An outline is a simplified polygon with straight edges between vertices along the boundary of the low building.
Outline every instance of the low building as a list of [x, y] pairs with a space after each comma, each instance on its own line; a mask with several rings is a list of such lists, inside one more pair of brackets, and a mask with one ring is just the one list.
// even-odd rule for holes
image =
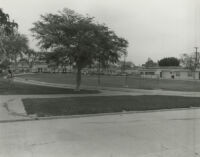
[[139, 70], [140, 72], [140, 76], [143, 78], [161, 79], [167, 79], [184, 80], [200, 80], [200, 69], [195, 70], [197, 71], [192, 71], [188, 69], [186, 69], [182, 67], [155, 67], [153, 68], [143, 68]]
[[44, 61], [38, 61], [34, 63], [32, 68], [32, 72], [39, 72], [37, 73], [49, 72], [48, 64]]
[[21, 60], [16, 63], [10, 63], [12, 64], [8, 67], [13, 71], [15, 71], [15, 73], [24, 72], [29, 72], [30, 71], [30, 67], [28, 61], [21, 59], [23, 60]]

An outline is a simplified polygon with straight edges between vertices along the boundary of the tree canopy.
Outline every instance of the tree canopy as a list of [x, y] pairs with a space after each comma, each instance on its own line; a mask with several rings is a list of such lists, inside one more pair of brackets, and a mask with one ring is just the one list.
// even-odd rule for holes
[[15, 22], [10, 20], [9, 15], [3, 12], [3, 11], [0, 7], [0, 28], [3, 29], [6, 34], [8, 34], [12, 33], [14, 29], [18, 27], [18, 24]]
[[186, 54], [182, 54], [180, 60], [180, 62], [184, 67], [193, 71], [200, 67], [200, 55], [199, 53], [195, 54], [195, 53], [188, 54], [184, 53]]
[[4, 13], [2, 9], [0, 7], [0, 60], [1, 68], [7, 68], [11, 62], [15, 62], [16, 64], [18, 56], [19, 57], [22, 57], [22, 55], [28, 48], [28, 38], [24, 35], [19, 33], [18, 30], [18, 24], [12, 20], [12, 22], [10, 19], [8, 14]]
[[127, 53], [126, 49], [128, 46], [128, 42], [123, 38], [117, 36], [114, 31], [110, 30], [108, 27], [103, 24], [96, 23], [92, 17], [86, 16], [81, 15], [72, 10], [66, 8], [59, 12], [55, 14], [50, 13], [45, 15], [41, 15], [40, 20], [34, 23], [34, 26], [31, 30], [35, 38], [39, 40], [38, 44], [39, 44], [41, 48], [46, 49], [52, 52], [51, 58], [53, 58], [58, 63], [67, 63], [76, 66], [77, 70], [77, 90], [79, 89], [81, 78], [81, 70], [85, 67], [92, 64], [97, 61], [103, 65], [107, 64], [109, 62], [113, 63], [117, 62], [122, 55]]
[[16, 65], [18, 59], [23, 57], [23, 54], [27, 53], [28, 48], [29, 50], [28, 43], [28, 38], [24, 35], [17, 32], [19, 31], [14, 31], [13, 33], [6, 36], [3, 36], [1, 39], [2, 49], [0, 50], [1, 56], [1, 62], [5, 62], [3, 61], [6, 60], [10, 62], [11, 63], [15, 63]]
[[157, 67], [155, 66], [159, 65], [150, 58], [148, 58], [144, 65], [146, 68], [153, 67]]
[[180, 60], [174, 57], [167, 57], [169, 58], [164, 58], [158, 61], [159, 66], [179, 66], [180, 62]]
[[23, 55], [24, 52], [25, 54], [28, 48], [28, 40], [26, 36], [17, 32], [15, 32], [11, 35], [10, 35], [2, 41], [4, 45], [5, 50], [6, 49], [7, 54], [6, 56], [11, 59], [9, 60], [15, 61], [17, 58], [18, 57]]

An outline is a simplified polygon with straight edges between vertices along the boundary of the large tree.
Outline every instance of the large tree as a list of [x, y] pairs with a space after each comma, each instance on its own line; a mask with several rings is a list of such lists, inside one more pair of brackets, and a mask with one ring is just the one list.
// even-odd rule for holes
[[4, 33], [9, 34], [11, 34], [15, 28], [16, 29], [18, 26], [19, 25], [15, 22], [11, 20], [10, 19], [8, 14], [4, 13], [2, 9], [0, 7], [0, 28], [4, 30]]
[[168, 58], [164, 58], [158, 61], [159, 66], [179, 66], [180, 62], [180, 60], [174, 57], [166, 57]]
[[113, 63], [118, 61], [121, 55], [125, 54], [128, 43], [125, 39], [117, 36], [114, 31], [110, 30], [107, 26], [100, 24], [95, 23], [94, 18], [89, 17], [81, 15], [69, 9], [65, 9], [55, 14], [50, 13], [45, 15], [41, 15], [41, 19], [33, 24], [35, 25], [31, 30], [35, 38], [39, 40], [39, 44], [42, 48], [50, 50], [57, 58], [58, 63], [62, 63], [64, 62], [76, 66], [77, 71], [76, 80], [76, 90], [79, 90], [81, 81], [81, 70], [85, 67], [94, 63], [94, 62], [98, 62], [105, 66], [109, 62]]
[[2, 9], [0, 7], [0, 60], [1, 58], [0, 62], [4, 62], [4, 60], [6, 60], [5, 62], [9, 61], [8, 60], [7, 55], [7, 50], [5, 46], [6, 46], [4, 42], [9, 40], [9, 36], [13, 35], [14, 32], [17, 31], [18, 25], [17, 23], [11, 20], [10, 19], [8, 14], [4, 13]]

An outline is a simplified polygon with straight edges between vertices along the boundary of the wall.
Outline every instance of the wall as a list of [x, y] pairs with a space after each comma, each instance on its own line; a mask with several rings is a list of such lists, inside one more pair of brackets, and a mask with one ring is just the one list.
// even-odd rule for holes
[[[192, 71], [187, 70], [189, 71], [186, 70], [182, 71], [180, 71], [182, 70], [178, 71], [173, 69], [171, 70], [162, 71], [162, 77], [160, 78], [160, 73], [161, 71], [159, 70], [154, 71], [156, 73], [153, 75], [145, 75], [145, 70], [141, 72], [143, 72], [143, 74], [141, 74], [141, 77], [144, 78], [152, 78], [156, 79], [156, 78], [165, 79], [183, 80], [199, 80], [199, 72], [197, 71], [198, 72], [194, 72], [190, 73], [193, 75], [189, 76], [188, 73]], [[171, 77], [174, 76], [174, 78]], [[148, 72], [150, 71], [149, 69]], [[176, 75], [179, 74], [181, 75]], [[151, 71], [153, 72], [153, 70]]]
[[163, 72], [162, 73], [163, 77], [161, 78], [166, 79], [172, 79], [172, 75], [173, 75], [175, 80], [195, 80], [193, 79], [198, 80], [199, 80], [199, 72], [194, 72], [193, 71], [192, 76], [188, 76], [188, 72], [190, 71], [179, 71], [180, 75], [181, 76], [177, 76], [176, 73], [178, 72], [172, 71], [165, 71]]

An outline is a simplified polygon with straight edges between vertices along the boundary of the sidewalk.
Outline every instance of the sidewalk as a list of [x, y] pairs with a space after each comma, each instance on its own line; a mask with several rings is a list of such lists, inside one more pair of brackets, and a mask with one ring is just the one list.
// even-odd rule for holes
[[25, 120], [30, 119], [26, 114], [25, 110], [24, 109], [23, 103], [22, 103], [20, 98], [15, 98], [11, 96], [0, 96], [0, 122], [5, 122], [14, 121]]
[[[200, 97], [200, 92], [193, 92], [179, 91], [175, 91], [157, 90], [153, 90], [137, 89], [125, 88], [109, 87], [105, 87], [91, 86], [87, 86], [83, 85], [82, 84], [81, 89], [92, 89], [99, 90], [103, 93], [113, 93], [113, 91], [116, 95], [118, 93], [126, 95], [160, 95], [177, 96], [194, 97]], [[33, 80], [29, 80], [21, 78], [15, 78], [15, 80], [13, 81], [24, 83], [36, 85], [47, 86], [53, 87], [66, 88], [75, 88], [75, 86], [74, 85], [66, 84], [50, 83], [38, 81]]]

